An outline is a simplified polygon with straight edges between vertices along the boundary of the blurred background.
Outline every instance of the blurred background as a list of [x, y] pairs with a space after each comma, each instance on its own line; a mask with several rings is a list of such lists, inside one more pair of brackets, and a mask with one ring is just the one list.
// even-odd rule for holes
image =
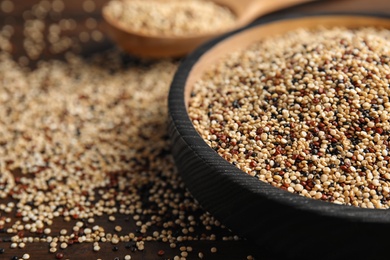
[[[102, 18], [101, 12], [102, 8], [109, 0], [31, 0], [27, 1], [17, 0], [0, 0], [0, 27], [3, 32], [2, 35], [10, 38], [13, 46], [5, 46], [4, 41], [0, 41], [0, 48], [11, 52], [17, 61], [24, 65], [32, 62], [50, 57], [60, 57], [68, 51], [79, 53], [86, 55], [109, 48], [113, 46], [112, 42], [108, 38], [106, 32], [107, 27]], [[342, 12], [377, 13], [390, 14], [389, 0], [320, 0], [315, 2], [301, 6], [288, 9], [279, 13], [287, 15], [294, 13], [319, 12]]]

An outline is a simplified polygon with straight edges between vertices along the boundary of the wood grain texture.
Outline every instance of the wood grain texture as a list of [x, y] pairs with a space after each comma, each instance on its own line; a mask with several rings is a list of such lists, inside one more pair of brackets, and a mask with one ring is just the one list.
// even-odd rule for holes
[[[381, 238], [382, 234], [390, 231], [390, 210], [365, 209], [319, 201], [287, 192], [262, 182], [246, 174], [223, 159], [203, 141], [194, 128], [186, 112], [186, 102], [189, 98], [192, 86], [196, 79], [219, 58], [235, 49], [242, 48], [262, 38], [285, 32], [300, 27], [310, 28], [319, 24], [330, 26], [340, 25], [350, 27], [368, 25], [390, 28], [390, 16], [377, 17], [341, 15], [330, 15], [308, 16], [295, 15], [290, 18], [283, 16], [276, 16], [260, 19], [249, 27], [232, 34], [226, 35], [205, 45], [187, 58], [180, 67], [172, 84], [169, 100], [170, 116], [170, 132], [173, 143], [172, 150], [177, 165], [189, 190], [204, 207], [233, 230], [255, 242], [258, 248], [257, 255], [266, 255], [282, 259], [313, 259], [314, 254], [316, 259], [342, 259], [368, 257], [381, 257], [386, 255], [386, 241]], [[364, 246], [356, 250], [356, 237], [369, 237]], [[378, 249], [373, 252], [372, 247]]]

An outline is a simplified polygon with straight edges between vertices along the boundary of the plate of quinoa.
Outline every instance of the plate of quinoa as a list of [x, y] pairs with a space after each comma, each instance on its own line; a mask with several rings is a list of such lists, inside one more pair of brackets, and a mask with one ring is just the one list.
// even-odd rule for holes
[[[170, 129], [176, 163], [189, 190], [203, 206], [229, 227], [260, 246], [263, 254], [294, 259], [322, 252], [316, 259], [335, 259], [356, 256], [381, 256], [385, 253], [380, 248], [385, 242], [379, 238], [382, 233], [390, 230], [390, 171], [388, 167], [390, 144], [390, 22], [389, 17], [362, 15], [329, 14], [300, 17], [273, 17], [261, 19], [248, 27], [224, 36], [205, 45], [185, 60], [179, 69], [171, 87], [169, 105], [171, 120]], [[369, 236], [366, 247], [356, 250], [356, 239], [360, 236]]]

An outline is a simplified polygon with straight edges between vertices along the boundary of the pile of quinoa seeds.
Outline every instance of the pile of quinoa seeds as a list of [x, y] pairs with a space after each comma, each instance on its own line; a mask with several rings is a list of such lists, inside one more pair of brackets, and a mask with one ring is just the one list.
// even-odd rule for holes
[[246, 49], [230, 54], [208, 71], [195, 85], [190, 102], [189, 114], [196, 128], [209, 145], [228, 161], [250, 175], [284, 190], [320, 200], [366, 208], [386, 209], [390, 207], [390, 169], [388, 165], [390, 142], [390, 30], [376, 28], [351, 29], [336, 27], [332, 28], [300, 29], [255, 43]]
[[131, 30], [153, 35], [174, 35], [179, 36], [197, 33], [206, 33], [226, 29], [233, 25], [235, 21], [235, 16], [228, 8], [218, 5], [211, 1], [205, 0], [172, 0], [168, 1], [148, 0], [134, 0], [130, 1], [114, 0], [109, 2], [107, 9], [108, 13], [119, 22], [122, 26]]

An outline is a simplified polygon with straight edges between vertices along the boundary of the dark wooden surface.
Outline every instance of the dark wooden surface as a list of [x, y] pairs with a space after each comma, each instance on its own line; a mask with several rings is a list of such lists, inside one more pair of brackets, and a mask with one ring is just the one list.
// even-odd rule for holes
[[[83, 8], [84, 0], [65, 0], [65, 9], [59, 13], [53, 12], [48, 15], [46, 22], [49, 23], [56, 22], [63, 18], [71, 18], [75, 20], [77, 24], [76, 29], [65, 32], [76, 42], [70, 49], [86, 55], [105, 49], [112, 47], [111, 41], [105, 37], [99, 41], [92, 40], [85, 42], [81, 42], [79, 38], [79, 33], [90, 31], [85, 25], [88, 18], [94, 18], [98, 23], [98, 30], [105, 32], [105, 25], [101, 18], [100, 9], [107, 0], [95, 0], [96, 8], [90, 12], [86, 12]], [[62, 259], [113, 259], [118, 256], [120, 260], [128, 253], [132, 255], [132, 259], [160, 259], [171, 258], [181, 252], [177, 249], [170, 249], [168, 243], [156, 242], [146, 242], [145, 251], [132, 253], [125, 247], [126, 243], [122, 243], [118, 244], [119, 250], [114, 252], [111, 244], [107, 244], [101, 243], [101, 250], [98, 252], [92, 252], [92, 245], [88, 243], [75, 244], [64, 250], [65, 257]], [[336, 11], [385, 13], [390, 14], [390, 0], [327, 0], [302, 6], [284, 11], [284, 14], [316, 12]], [[202, 251], [205, 255], [205, 259], [244, 259], [254, 251], [253, 247], [250, 243], [243, 241], [222, 241], [222, 238], [215, 241], [189, 241], [184, 244], [187, 246], [192, 246], [194, 250], [187, 259], [197, 259], [197, 252]], [[22, 30], [24, 21], [23, 14], [26, 16], [33, 6], [40, 1], [37, 0], [13, 0], [14, 6], [13, 12], [9, 13], [0, 12], [0, 25], [8, 24], [14, 26], [15, 32], [12, 38], [13, 46], [12, 54], [17, 61], [26, 54], [23, 47], [23, 34]], [[32, 259], [55, 259], [54, 254], [49, 253], [47, 243], [38, 244], [34, 243], [30, 244], [28, 242], [24, 249], [17, 249], [7, 250], [4, 254], [0, 255], [0, 259], [11, 259], [12, 256], [16, 255], [20, 257], [23, 253], [28, 252]], [[134, 223], [123, 216], [118, 215], [116, 225], [120, 225], [126, 228], [121, 232], [128, 232], [135, 229]], [[39, 58], [30, 62], [32, 66], [37, 60], [55, 57], [61, 57], [64, 53], [54, 54], [46, 49]], [[58, 221], [52, 228], [53, 232], [57, 232], [64, 227], [69, 227], [75, 222], [64, 222]], [[103, 218], [97, 220], [97, 224], [100, 224], [109, 230], [114, 228], [112, 223]], [[157, 256], [157, 251], [163, 249], [167, 252], [161, 257]], [[1, 242], [0, 247], [9, 248], [10, 242]], [[210, 253], [210, 248], [214, 246], [218, 248], [218, 252], [214, 254]], [[7, 235], [1, 232], [0, 239], [7, 240]], [[255, 259], [269, 259], [259, 257]], [[1, 204], [6, 201], [0, 200]], [[12, 213], [8, 216], [13, 217]]]

